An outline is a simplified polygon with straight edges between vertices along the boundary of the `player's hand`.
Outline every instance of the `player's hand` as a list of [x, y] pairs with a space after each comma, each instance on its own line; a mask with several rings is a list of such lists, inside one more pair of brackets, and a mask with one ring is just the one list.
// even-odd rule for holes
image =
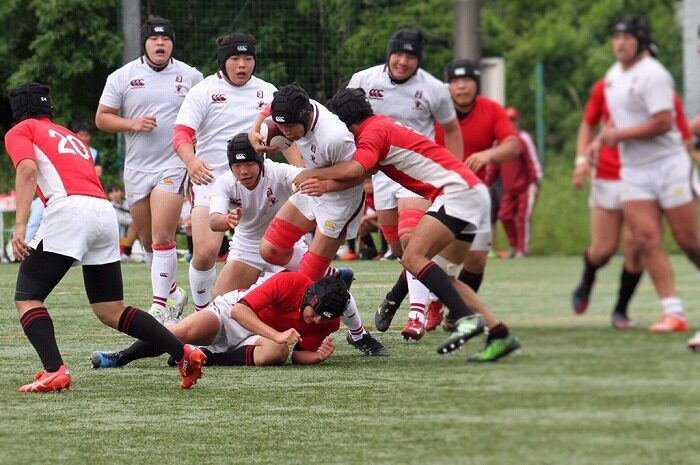
[[589, 166], [587, 163], [575, 167], [572, 178], [572, 183], [575, 188], [580, 190], [584, 188], [585, 181], [588, 177], [589, 173]]
[[17, 261], [21, 261], [28, 256], [31, 249], [25, 241], [26, 229], [26, 225], [20, 224], [16, 224], [15, 227], [11, 243], [14, 256]]
[[301, 193], [311, 196], [321, 196], [328, 191], [327, 181], [321, 181], [315, 178], [312, 178], [305, 181], [298, 185], [298, 188]]
[[281, 333], [279, 333], [275, 336], [274, 341], [280, 344], [292, 345], [302, 340], [301, 336], [295, 328], [291, 328]]
[[601, 142], [607, 146], [611, 147], [615, 147], [619, 141], [617, 131], [612, 123], [608, 123], [604, 128], [600, 135]]
[[319, 362], [322, 362], [328, 359], [334, 352], [336, 348], [334, 340], [331, 336], [327, 336], [319, 347], [316, 351], [319, 357]]
[[490, 154], [482, 152], [478, 152], [471, 155], [465, 162], [468, 167], [475, 173], [485, 167], [490, 161]]
[[261, 153], [276, 153], [280, 151], [278, 148], [265, 145], [263, 135], [259, 132], [252, 131], [248, 133], [248, 139], [252, 147], [256, 152]]
[[153, 115], [146, 115], [133, 121], [132, 127], [132, 131], [139, 132], [149, 132], [153, 130], [157, 125], [156, 117]]
[[304, 169], [296, 176], [293, 182], [293, 184], [300, 188], [301, 184], [310, 179], [313, 177], [312, 174], [309, 169]]
[[212, 169], [209, 165], [201, 160], [195, 158], [187, 163], [187, 167], [188, 175], [194, 184], [201, 185], [207, 185], [212, 182], [214, 178]]
[[226, 221], [227, 226], [231, 229], [234, 229], [240, 222], [242, 215], [242, 208], [237, 208], [229, 210]]

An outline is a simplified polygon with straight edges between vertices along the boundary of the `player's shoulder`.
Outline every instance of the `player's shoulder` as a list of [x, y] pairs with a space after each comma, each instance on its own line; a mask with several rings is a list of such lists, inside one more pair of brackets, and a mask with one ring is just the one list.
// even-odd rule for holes
[[136, 72], [140, 71], [143, 66], [142, 56], [131, 61], [126, 63], [122, 66], [113, 71], [108, 77], [108, 79], [112, 78], [113, 79], [122, 77], [126, 77], [130, 76]]
[[355, 72], [351, 78], [351, 82], [360, 81], [365, 81], [370, 79], [379, 77], [385, 74], [385, 64], [373, 66], [356, 72]]
[[666, 77], [671, 77], [670, 73], [665, 66], [653, 57], [646, 57], [639, 62], [639, 72], [644, 75], [652, 75]]
[[270, 89], [274, 91], [278, 90], [277, 89], [274, 85], [254, 75], [252, 75], [250, 79], [248, 84], [258, 87]]
[[413, 77], [418, 81], [424, 84], [432, 87], [441, 89], [446, 87], [444, 82], [438, 79], [426, 70], [419, 68], [416, 73], [417, 74]]
[[203, 78], [203, 74], [195, 67], [188, 64], [182, 61], [173, 58], [173, 64], [175, 69], [180, 73], [189, 75], [191, 77], [198, 78], [199, 81]]

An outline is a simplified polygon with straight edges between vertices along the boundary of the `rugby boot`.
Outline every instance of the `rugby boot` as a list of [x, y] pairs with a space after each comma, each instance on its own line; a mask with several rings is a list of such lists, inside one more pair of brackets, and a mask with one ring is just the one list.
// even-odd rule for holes
[[104, 368], [112, 368], [117, 367], [118, 360], [119, 356], [118, 352], [108, 351], [96, 351], [91, 354], [90, 359], [93, 369]]
[[178, 372], [182, 378], [181, 385], [180, 385], [182, 389], [188, 389], [193, 385], [197, 383], [197, 380], [201, 378], [202, 374], [202, 367], [206, 362], [206, 355], [198, 348], [190, 344], [184, 344], [184, 354], [178, 365]]
[[695, 352], [700, 352], [700, 331], [697, 331], [695, 335], [690, 339], [687, 341], [688, 348]]
[[53, 372], [42, 371], [36, 375], [33, 382], [22, 386], [18, 390], [18, 392], [25, 393], [35, 393], [58, 392], [69, 389], [71, 384], [71, 377], [66, 365], [61, 365], [57, 371]]
[[623, 330], [635, 329], [637, 327], [637, 323], [630, 319], [629, 319], [627, 315], [617, 312], [613, 312], [611, 319], [611, 324], [614, 329]]
[[421, 339], [425, 333], [425, 326], [419, 319], [415, 318], [410, 318], [407, 322], [405, 327], [401, 331], [401, 335], [405, 341], [413, 340], [417, 341]]
[[583, 281], [580, 281], [572, 293], [572, 307], [575, 313], [580, 314], [584, 313], [586, 311], [589, 304], [589, 300], [591, 291], [591, 286], [587, 284]]
[[381, 332], [385, 332], [390, 326], [394, 316], [400, 306], [399, 304], [386, 298], [382, 302], [379, 306], [375, 314], [375, 323], [377, 330]]
[[354, 272], [351, 268], [345, 267], [336, 269], [338, 273], [349, 291], [354, 280]]
[[438, 346], [437, 350], [438, 354], [449, 354], [461, 348], [468, 340], [484, 332], [485, 326], [482, 317], [479, 315], [472, 315], [462, 318], [456, 322], [455, 329], [446, 340]]
[[649, 331], [653, 333], [685, 332], [689, 331], [690, 327], [686, 318], [681, 315], [664, 315], [660, 322], [654, 324], [649, 327]]
[[360, 340], [356, 341], [353, 340], [349, 332], [348, 332], [346, 336], [347, 343], [369, 356], [390, 356], [389, 350], [385, 347], [381, 341], [373, 337], [369, 332], [365, 332]]
[[468, 362], [475, 363], [480, 363], [495, 362], [511, 353], [519, 351], [521, 346], [517, 338], [510, 334], [504, 338], [493, 339], [487, 342], [485, 348], [481, 351], [468, 358]]
[[430, 332], [436, 329], [443, 322], [444, 316], [444, 304], [439, 300], [437, 301], [433, 301], [429, 304], [427, 314], [425, 329], [426, 332]]

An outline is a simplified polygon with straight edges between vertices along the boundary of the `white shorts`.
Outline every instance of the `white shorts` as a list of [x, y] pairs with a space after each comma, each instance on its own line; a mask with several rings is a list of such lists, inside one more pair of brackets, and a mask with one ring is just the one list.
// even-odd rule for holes
[[219, 353], [224, 352], [248, 345], [253, 345], [260, 337], [241, 326], [238, 322], [232, 319], [230, 315], [232, 306], [246, 293], [245, 291], [235, 290], [216, 297], [212, 303], [203, 310], [211, 312], [217, 316], [220, 326], [216, 336], [210, 345], [205, 347], [213, 353]]
[[124, 168], [124, 183], [125, 195], [128, 205], [133, 205], [147, 197], [155, 189], [165, 192], [184, 195], [187, 179], [187, 169], [183, 167], [181, 168], [170, 168], [163, 171], [154, 173], [148, 172], [144, 172], [129, 168]]
[[192, 184], [192, 207], [196, 207], [201, 206], [209, 208], [212, 196], [215, 195], [214, 185], [215, 181], [229, 169], [227, 166], [217, 168], [213, 168], [213, 175], [214, 179], [207, 185], [202, 185]]
[[593, 178], [591, 181], [591, 185], [589, 195], [589, 208], [599, 208], [609, 210], [618, 211], [622, 209], [622, 202], [621, 198], [622, 188], [622, 181], [618, 180], [610, 180]]
[[74, 195], [58, 199], [48, 205], [44, 212], [39, 228], [29, 245], [35, 249], [43, 240], [43, 250], [74, 258], [77, 262], [73, 265], [101, 265], [120, 261], [119, 242], [119, 227], [115, 210], [108, 200], [85, 196]]
[[692, 163], [687, 153], [683, 152], [677, 155], [669, 156], [651, 163], [639, 166], [622, 166], [621, 175], [623, 184], [621, 196], [622, 203], [637, 200], [656, 200], [663, 209], [673, 208], [693, 201], [694, 197], [691, 180], [692, 171], [691, 167]]
[[407, 189], [400, 184], [394, 181], [381, 171], [372, 176], [375, 206], [375, 210], [390, 210], [398, 207], [398, 198], [420, 198], [421, 196]]
[[[430, 212], [436, 212], [444, 207], [447, 215], [458, 219], [468, 223], [462, 232], [466, 234], [473, 234], [477, 235], [482, 234], [488, 235], [488, 242], [490, 242], [491, 227], [490, 218], [490, 210], [491, 206], [489, 189], [484, 184], [479, 184], [471, 188], [466, 188], [450, 192], [446, 192], [437, 197], [427, 211]], [[483, 237], [477, 246], [483, 247]], [[471, 250], [479, 250], [472, 247]]]
[[343, 236], [347, 239], [354, 239], [357, 235], [361, 221], [364, 208], [364, 198], [362, 194], [362, 185], [349, 189], [355, 190], [351, 193], [349, 192], [345, 200], [329, 200], [327, 195], [316, 197], [306, 195], [299, 192], [292, 195], [289, 200], [308, 220], [316, 222], [318, 228], [324, 236], [335, 239]]
[[481, 252], [487, 252], [491, 251], [492, 245], [492, 236], [491, 231], [487, 232], [481, 232], [476, 234], [470, 246], [470, 251]]
[[[231, 261], [235, 261], [243, 263], [256, 269], [263, 273], [269, 272], [274, 273], [285, 271], [284, 267], [267, 263], [260, 255], [259, 244], [252, 246], [247, 246], [235, 243], [235, 233], [233, 239], [229, 243], [229, 252], [227, 258], [227, 263]], [[302, 237], [294, 246], [294, 254], [301, 256], [308, 251], [308, 246]]]

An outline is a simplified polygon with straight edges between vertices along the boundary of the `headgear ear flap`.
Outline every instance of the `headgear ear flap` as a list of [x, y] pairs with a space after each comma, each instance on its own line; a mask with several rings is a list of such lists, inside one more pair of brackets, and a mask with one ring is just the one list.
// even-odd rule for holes
[[9, 94], [10, 103], [14, 121], [19, 122], [25, 119], [36, 117], [45, 117], [52, 118], [53, 114], [53, 108], [50, 87], [36, 82], [27, 82], [11, 90]]

